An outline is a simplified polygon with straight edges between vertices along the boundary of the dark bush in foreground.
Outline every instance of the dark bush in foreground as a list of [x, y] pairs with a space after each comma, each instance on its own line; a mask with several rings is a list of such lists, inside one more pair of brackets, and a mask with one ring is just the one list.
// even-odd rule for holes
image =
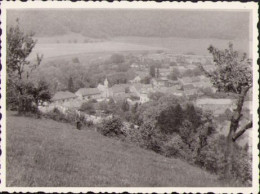
[[86, 102], [82, 104], [79, 110], [91, 115], [94, 115], [96, 112], [95, 108], [93, 104], [93, 102]]
[[124, 134], [122, 130], [123, 125], [121, 119], [117, 117], [113, 117], [113, 118], [106, 120], [104, 120], [101, 124], [101, 125], [98, 129], [103, 135], [108, 136], [117, 136], [124, 135]]

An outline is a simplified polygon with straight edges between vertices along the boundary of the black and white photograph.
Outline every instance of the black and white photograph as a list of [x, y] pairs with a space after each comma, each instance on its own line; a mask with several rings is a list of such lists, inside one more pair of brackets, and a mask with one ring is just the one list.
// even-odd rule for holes
[[2, 30], [1, 111], [2, 115], [1, 126], [1, 189], [30, 188], [38, 188], [40, 192], [47, 188], [127, 188], [151, 188], [168, 188], [169, 192], [181, 187], [183, 191], [194, 191], [190, 188], [204, 188], [235, 189], [254, 192], [259, 187], [258, 152], [258, 94], [257, 35], [257, 3], [236, 3], [234, 9], [231, 3], [210, 4], [209, 8], [204, 8], [208, 3], [200, 3], [194, 8], [175, 6], [163, 7], [163, 3], [159, 6], [155, 3], [149, 7], [149, 3], [143, 3], [135, 7], [134, 2], [120, 7], [123, 3], [106, 6], [83, 6], [59, 7], [58, 4], [38, 4], [32, 3], [6, 4], [1, 16]]

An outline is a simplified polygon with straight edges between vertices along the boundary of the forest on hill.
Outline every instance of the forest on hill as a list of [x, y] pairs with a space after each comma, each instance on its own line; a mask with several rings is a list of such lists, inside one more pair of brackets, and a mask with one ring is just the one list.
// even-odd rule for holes
[[140, 10], [117, 10], [113, 9], [109, 10], [105, 9], [79, 10], [34, 10], [36, 9], [28, 11], [10, 10], [7, 13], [7, 25], [13, 25], [18, 17], [23, 30], [35, 32], [36, 36], [40, 36], [44, 37], [62, 35], [72, 33], [78, 33], [88, 37], [99, 38], [108, 38], [122, 36], [162, 37], [174, 37], [193, 38], [197, 39], [204, 38], [226, 39], [230, 40], [237, 39], [241, 39], [245, 40], [250, 39], [249, 34], [250, 34], [248, 26], [249, 20], [249, 16], [248, 12], [231, 12], [209, 11], [198, 11], [146, 10], [138, 9]]

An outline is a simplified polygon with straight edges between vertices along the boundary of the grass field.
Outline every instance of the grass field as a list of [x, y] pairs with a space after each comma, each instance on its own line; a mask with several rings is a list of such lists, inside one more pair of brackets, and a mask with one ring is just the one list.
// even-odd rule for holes
[[252, 46], [252, 42], [247, 40], [235, 40], [213, 39], [195, 39], [189, 38], [167, 37], [163, 38], [157, 37], [117, 37], [111, 40], [118, 42], [144, 45], [152, 47], [160, 47], [166, 49], [170, 52], [177, 54], [184, 54], [190, 52], [191, 52], [197, 55], [209, 55], [209, 53], [207, 49], [211, 44], [221, 49], [225, 49], [229, 46], [228, 45], [229, 42], [233, 42], [234, 46], [234, 48], [240, 52], [247, 52], [252, 58], [252, 52], [251, 48]]
[[93, 130], [85, 129], [80, 131], [76, 130], [74, 126], [45, 119], [37, 119], [16, 116], [10, 111], [7, 118], [7, 186], [138, 186], [170, 186], [174, 187], [181, 186], [223, 186], [216, 177], [196, 167], [190, 165], [180, 160], [167, 158], [150, 151], [144, 150], [133, 145], [105, 137]]
[[61, 44], [53, 43], [46, 43], [36, 44], [36, 45], [33, 51], [30, 55], [30, 59], [34, 59], [35, 58], [37, 53], [42, 54], [43, 54], [44, 58], [46, 59], [50, 58], [57, 57], [72, 55], [88, 53], [103, 53], [107, 52], [111, 53], [115, 52], [134, 51], [152, 51], [164, 49], [160, 47], [149, 46], [137, 44], [126, 43], [107, 41], [106, 42], [86, 43], [59, 43]]
[[[109, 52], [109, 53], [118, 52], [130, 52], [147, 51], [166, 50], [169, 52], [176, 54], [183, 54], [191, 52], [197, 55], [209, 55], [207, 48], [211, 44], [221, 49], [227, 48], [229, 41], [233, 41], [235, 49], [241, 52], [248, 52], [251, 58], [251, 42], [247, 40], [232, 40], [210, 39], [199, 39], [179, 38], [169, 37], [165, 38], [153, 37], [120, 37], [112, 38], [109, 40], [105, 40], [101, 42], [85, 43], [81, 41], [77, 43], [70, 43], [63, 41], [59, 43], [55, 42], [55, 40], [66, 39], [70, 39], [73, 37], [79, 37], [74, 35], [68, 36], [52, 37], [37, 37], [38, 42], [30, 56], [30, 59], [34, 59], [36, 57], [36, 53], [43, 54], [45, 59], [57, 57], [64, 57], [82, 54], [104, 53]], [[80, 36], [79, 39], [83, 39]]]

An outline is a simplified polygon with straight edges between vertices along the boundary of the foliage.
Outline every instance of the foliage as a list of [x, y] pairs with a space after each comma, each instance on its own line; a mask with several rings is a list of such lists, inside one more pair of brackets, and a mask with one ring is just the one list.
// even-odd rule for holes
[[[227, 161], [225, 155], [226, 146], [227, 142], [225, 137], [221, 135], [220, 135], [212, 137], [206, 146], [202, 148], [200, 153], [196, 158], [196, 164], [204, 168], [213, 173], [219, 174], [220, 178], [225, 179], [225, 168], [227, 164]], [[242, 149], [237, 145], [235, 146], [234, 147], [234, 165], [232, 165], [231, 174], [231, 178], [233, 181], [237, 181], [241, 184], [246, 185], [251, 185], [252, 177], [252, 171], [251, 167], [252, 159], [249, 155], [248, 152]]]
[[238, 52], [233, 50], [233, 44], [229, 42], [229, 48], [222, 51], [218, 49], [211, 45], [208, 49], [211, 54], [212, 54], [214, 63], [217, 69], [212, 72], [206, 72], [206, 74], [211, 80], [214, 86], [220, 91], [227, 92], [231, 92], [239, 94], [242, 92], [243, 87], [252, 87], [252, 77], [251, 60], [247, 58], [245, 53], [241, 57]]
[[68, 81], [68, 91], [72, 92], [73, 94], [75, 91], [74, 86], [73, 79], [71, 76]]
[[149, 72], [151, 77], [154, 78], [156, 74], [155, 67], [155, 65], [151, 65], [150, 67], [150, 71]]
[[44, 80], [40, 80], [39, 82], [35, 84], [32, 82], [20, 82], [19, 85], [21, 94], [20, 94], [18, 102], [18, 112], [23, 114], [27, 112], [38, 112], [38, 105], [43, 102], [49, 102], [51, 98], [51, 94], [50, 94], [48, 85], [47, 84]]
[[56, 121], [69, 123], [74, 124], [79, 121], [80, 122], [84, 125], [89, 125], [90, 127], [93, 123], [89, 122], [91, 121], [86, 121], [84, 114], [80, 114], [77, 112], [73, 110], [68, 110], [64, 112], [55, 107], [54, 109], [44, 114], [45, 117], [52, 119]]
[[9, 108], [10, 103], [14, 103], [14, 106], [18, 106], [19, 113], [32, 112], [37, 112], [39, 103], [45, 101], [49, 101], [51, 97], [50, 94], [48, 85], [45, 81], [41, 80], [36, 83], [29, 79], [30, 76], [35, 69], [39, 66], [42, 59], [42, 56], [37, 55], [37, 60], [35, 64], [33, 64], [27, 59], [30, 54], [35, 46], [36, 42], [33, 38], [33, 33], [26, 34], [20, 29], [19, 25], [19, 21], [17, 19], [17, 26], [8, 28], [7, 33], [7, 96], [7, 103]]
[[180, 76], [180, 71], [176, 68], [173, 70], [172, 71], [168, 77], [169, 79], [174, 80], [178, 80], [178, 79]]
[[96, 113], [94, 105], [92, 102], [86, 102], [82, 103], [82, 104], [79, 110], [91, 115], [95, 114]]
[[127, 101], [125, 99], [122, 103], [121, 108], [124, 112], [129, 111], [130, 107]]
[[105, 120], [103, 120], [102, 124], [101, 122], [101, 126], [98, 129], [103, 135], [108, 136], [117, 136], [124, 135], [123, 131], [122, 130], [123, 125], [121, 119], [118, 117], [113, 117], [113, 118]]
[[72, 62], [75, 63], [80, 63], [79, 59], [77, 58], [79, 57], [76, 57], [72, 59]]
[[124, 56], [120, 54], [113, 54], [110, 59], [110, 63], [120, 64], [124, 62], [125, 60]]
[[150, 84], [151, 78], [150, 76], [147, 76], [141, 80], [141, 83], [146, 84]]
[[228, 143], [225, 152], [225, 159], [230, 162], [226, 163], [225, 173], [225, 177], [227, 178], [232, 175], [232, 169], [236, 168], [234, 158], [235, 153], [233, 148], [235, 145], [235, 141], [248, 129], [252, 128], [252, 121], [250, 121], [238, 131], [237, 130], [239, 127], [240, 122], [243, 116], [242, 113], [243, 105], [246, 97], [249, 90], [252, 86], [252, 66], [251, 68], [252, 61], [248, 58], [245, 52], [242, 56], [236, 51], [234, 51], [232, 43], [229, 43], [228, 49], [220, 50], [211, 45], [208, 49], [211, 54], [212, 54], [214, 63], [217, 68], [212, 72], [208, 72], [202, 67], [201, 67], [207, 77], [209, 77], [212, 83], [217, 89], [220, 92], [233, 93], [238, 95], [237, 103], [230, 120], [231, 121], [227, 138]]

